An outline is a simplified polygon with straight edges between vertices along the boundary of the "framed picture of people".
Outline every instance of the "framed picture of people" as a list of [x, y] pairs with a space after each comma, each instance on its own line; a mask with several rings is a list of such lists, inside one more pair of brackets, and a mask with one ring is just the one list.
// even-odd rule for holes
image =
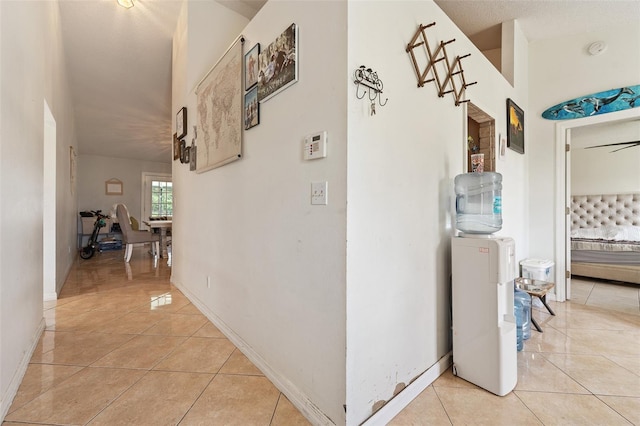
[[268, 100], [283, 90], [295, 83], [298, 79], [298, 63], [297, 59], [298, 51], [298, 28], [296, 24], [292, 24], [259, 54], [258, 89], [258, 101], [263, 102]]
[[255, 87], [245, 94], [244, 103], [244, 124], [245, 131], [259, 124], [259, 114], [258, 89], [259, 88]]
[[258, 43], [245, 55], [244, 62], [245, 84], [245, 90], [248, 90], [255, 86], [258, 82], [258, 62], [260, 50], [260, 44]]

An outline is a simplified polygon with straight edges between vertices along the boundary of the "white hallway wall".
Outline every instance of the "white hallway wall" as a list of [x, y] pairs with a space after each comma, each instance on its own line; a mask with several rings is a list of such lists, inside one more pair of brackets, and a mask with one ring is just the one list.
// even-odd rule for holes
[[[557, 173], [556, 167], [555, 122], [543, 119], [541, 115], [545, 109], [560, 102], [591, 93], [640, 83], [640, 26], [616, 26], [561, 38], [538, 41], [530, 45], [530, 76], [529, 89], [531, 94], [530, 103], [530, 112], [526, 120], [529, 129], [530, 181], [530, 252], [532, 257], [555, 260], [557, 266], [564, 266], [564, 253], [555, 253], [554, 246], [557, 232], [565, 232], [555, 229], [555, 181]], [[591, 56], [586, 53], [586, 47], [596, 40], [605, 40], [609, 47], [601, 56]]]
[[77, 210], [76, 187], [72, 192], [71, 185], [71, 170], [70, 149], [72, 145], [77, 154], [77, 145], [74, 112], [71, 98], [68, 94], [69, 89], [64, 55], [64, 51], [57, 2], [50, 2], [48, 13], [50, 31], [46, 38], [45, 58], [46, 68], [44, 85], [45, 97], [56, 121], [56, 181], [55, 185], [56, 195], [56, 278], [56, 293], [59, 293], [75, 258], [74, 248], [76, 223], [74, 217]]
[[67, 246], [75, 241], [75, 219], [76, 203], [69, 184], [69, 145], [76, 146], [72, 104], [67, 94], [67, 80], [63, 57], [57, 2], [37, 2], [1, 1], [0, 7], [0, 269], [0, 418], [4, 417], [24, 373], [31, 353], [44, 326], [42, 313], [43, 285], [42, 275], [43, 153], [43, 99], [47, 101], [56, 120], [57, 140], [57, 154], [56, 215], [59, 219], [56, 228], [57, 248], [56, 279], [59, 284], [68, 272], [72, 259], [68, 254]]
[[[527, 113], [527, 44], [516, 23], [509, 24], [515, 45], [514, 89], [433, 2], [393, 1], [349, 2], [349, 57], [343, 80], [348, 90], [348, 143], [347, 382], [347, 424], [358, 424], [371, 415], [377, 406], [389, 400], [450, 350], [450, 239], [453, 234], [453, 178], [463, 170], [466, 157], [465, 108], [455, 106], [452, 94], [440, 99], [432, 82], [419, 89], [414, 69], [405, 48], [421, 24], [437, 23], [426, 31], [430, 45], [456, 38], [447, 48], [449, 57], [471, 53], [463, 62], [467, 81], [479, 81], [469, 88], [467, 98], [495, 119], [496, 137], [506, 130], [506, 98], [513, 98]], [[527, 156], [507, 149], [505, 158], [496, 160], [496, 168], [503, 176], [503, 230], [498, 234], [515, 238], [517, 258], [525, 257], [528, 243], [526, 196]], [[376, 108], [376, 116], [370, 116], [368, 98], [360, 100], [355, 97], [355, 87], [350, 80], [353, 70], [362, 64], [373, 68], [384, 83], [384, 97], [390, 98], [386, 106]], [[370, 25], [384, 15], [385, 25]]]
[[634, 141], [640, 141], [640, 121], [637, 120], [618, 124], [613, 127], [592, 126], [572, 131], [571, 142], [572, 146], [571, 157], [571, 193], [577, 195], [627, 193], [640, 192], [640, 171], [637, 166], [640, 162], [640, 149], [636, 147], [624, 149], [617, 152], [612, 152], [623, 146], [585, 149], [585, 148], [604, 144]]
[[[347, 15], [345, 2], [269, 2], [242, 32], [247, 38], [246, 50], [256, 42], [267, 44], [293, 21], [300, 26], [300, 81], [261, 106], [261, 124], [245, 133], [243, 160], [201, 175], [188, 172], [185, 166], [174, 163], [174, 181], [177, 186], [174, 245], [176, 254], [172, 279], [243, 340], [252, 352], [335, 423], [357, 424], [370, 415], [375, 401], [390, 399], [399, 383], [406, 383], [436, 362], [448, 349], [448, 309], [450, 212], [453, 177], [462, 170], [464, 140], [463, 109], [425, 89], [416, 90], [415, 75], [404, 49], [419, 23], [438, 18], [438, 38], [466, 39], [433, 3], [374, 2], [369, 9], [350, 2], [360, 15], [349, 12], [349, 63], [347, 67]], [[505, 98], [512, 97], [526, 110], [527, 91], [513, 89], [468, 41], [461, 41], [455, 49], [475, 54], [467, 67], [481, 83], [471, 95], [476, 104], [496, 118], [497, 128], [505, 128]], [[505, 234], [514, 237], [523, 256], [526, 245], [526, 157], [509, 151], [497, 170], [505, 175]], [[196, 6], [191, 2], [188, 19], [181, 20], [174, 39], [174, 110], [186, 105], [195, 113], [195, 102], [190, 92], [197, 81], [190, 80], [192, 46], [209, 33], [192, 26], [191, 14]], [[350, 75], [367, 58], [385, 81], [391, 101], [370, 122], [361, 101], [356, 101]], [[310, 163], [301, 161], [301, 137], [324, 128], [330, 132], [329, 158]], [[323, 207], [309, 206], [309, 183], [314, 180], [328, 180], [330, 205]], [[516, 78], [526, 83], [526, 48], [516, 27], [516, 43], [520, 57]], [[346, 116], [351, 122], [349, 132], [349, 219], [346, 214], [347, 162]], [[393, 17], [387, 30], [368, 25], [381, 13]], [[213, 64], [239, 31], [226, 39], [210, 59]], [[349, 367], [345, 366], [345, 333], [349, 333]], [[349, 229], [349, 268], [345, 249], [346, 225]], [[348, 400], [348, 422], [342, 405]], [[206, 287], [207, 277], [211, 277], [211, 290]]]
[[[191, 1], [187, 17], [178, 27], [174, 41], [182, 43], [174, 51], [174, 85], [185, 89], [180, 93], [174, 92], [174, 111], [185, 105], [189, 112], [189, 143], [196, 116], [194, 87], [240, 32], [246, 37], [245, 52], [259, 41], [264, 48], [292, 23], [299, 25], [299, 81], [261, 106], [260, 125], [244, 133], [242, 160], [202, 174], [189, 173], [187, 166], [174, 163], [174, 182], [177, 194], [174, 221], [174, 248], [173, 281], [199, 301], [246, 344], [247, 348], [276, 374], [297, 397], [308, 398], [319, 410], [338, 424], [344, 423], [345, 382], [346, 142], [346, 2], [312, 2], [284, 1], [268, 2], [250, 23], [237, 21], [235, 30], [229, 27], [234, 15], [213, 2], [208, 6]], [[302, 140], [305, 135], [325, 129], [330, 137], [329, 156], [325, 159], [308, 162], [302, 161]], [[329, 206], [310, 206], [310, 182], [329, 181]], [[225, 28], [210, 25], [212, 14], [223, 17]], [[206, 287], [207, 277], [211, 277], [211, 289]]]

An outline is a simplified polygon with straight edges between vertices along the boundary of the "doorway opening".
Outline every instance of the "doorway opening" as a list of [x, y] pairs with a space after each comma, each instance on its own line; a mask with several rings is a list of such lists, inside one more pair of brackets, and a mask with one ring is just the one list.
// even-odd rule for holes
[[482, 154], [484, 164], [483, 171], [495, 171], [495, 119], [469, 101], [467, 109], [467, 131], [468, 135], [467, 164], [467, 171], [472, 171], [472, 155], [477, 154]]
[[571, 272], [570, 267], [571, 263], [570, 228], [571, 230], [570, 215], [571, 183], [571, 154], [567, 147], [571, 141], [571, 133], [572, 129], [606, 123], [612, 123], [640, 119], [640, 108], [634, 108], [628, 110], [582, 118], [578, 120], [572, 120], [557, 123], [555, 130], [556, 181], [555, 196], [555, 238], [556, 268], [555, 274], [556, 290], [556, 301], [562, 302], [571, 297]]

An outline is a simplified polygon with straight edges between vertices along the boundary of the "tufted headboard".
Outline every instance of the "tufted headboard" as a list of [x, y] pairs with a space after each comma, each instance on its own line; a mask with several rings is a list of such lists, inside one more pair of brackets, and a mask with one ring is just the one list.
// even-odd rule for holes
[[572, 196], [571, 207], [571, 229], [600, 227], [606, 225], [631, 225], [640, 226], [640, 194], [635, 193], [633, 194], [588, 195], [576, 195]]

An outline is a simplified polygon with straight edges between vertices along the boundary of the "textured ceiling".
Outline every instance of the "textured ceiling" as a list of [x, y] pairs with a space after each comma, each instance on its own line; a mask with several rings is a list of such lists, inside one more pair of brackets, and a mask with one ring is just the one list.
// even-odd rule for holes
[[[154, 161], [170, 162], [172, 147], [171, 125], [175, 113], [171, 111], [171, 64], [172, 38], [181, 6], [182, 0], [134, 0], [135, 6], [128, 10], [116, 5], [116, 0], [60, 0], [61, 23], [71, 94], [74, 101], [79, 153]], [[467, 35], [481, 38], [482, 33], [494, 35], [499, 23], [516, 18], [529, 41], [589, 31], [598, 27], [617, 25], [638, 25], [640, 14], [640, 1], [575, 1], [526, 1], [522, 0], [500, 1], [439, 0], [435, 1]], [[216, 0], [221, 4], [250, 19], [264, 4], [266, 0]]]
[[499, 47], [500, 40], [500, 23], [516, 19], [529, 42], [587, 32], [617, 25], [640, 25], [640, 0], [506, 0], [494, 1], [472, 0], [434, 0], [438, 5], [466, 35], [472, 39], [481, 50]]

